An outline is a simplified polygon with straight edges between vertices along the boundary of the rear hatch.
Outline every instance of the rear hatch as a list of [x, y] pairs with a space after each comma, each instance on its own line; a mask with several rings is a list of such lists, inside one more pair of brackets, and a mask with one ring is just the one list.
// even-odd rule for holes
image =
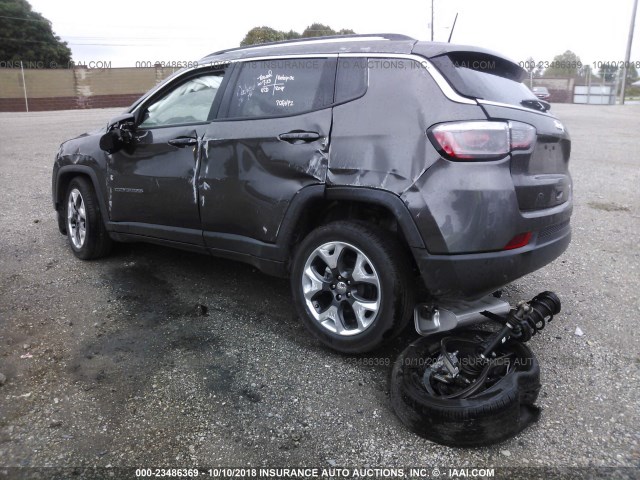
[[512, 152], [511, 171], [520, 209], [524, 211], [539, 210], [554, 207], [571, 200], [571, 179], [568, 169], [571, 144], [569, 135], [562, 123], [547, 111], [548, 104], [540, 101], [522, 81], [526, 79], [527, 72], [515, 63], [493, 54], [474, 49], [470, 51], [440, 51], [429, 59], [460, 95], [477, 100], [490, 120], [501, 121], [515, 121], [528, 124], [536, 128], [536, 140], [528, 150]]

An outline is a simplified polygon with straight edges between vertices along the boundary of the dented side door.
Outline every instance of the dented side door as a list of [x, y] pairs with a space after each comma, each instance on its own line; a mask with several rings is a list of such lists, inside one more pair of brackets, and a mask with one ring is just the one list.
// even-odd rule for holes
[[[117, 222], [116, 229], [120, 231], [158, 237], [169, 237], [173, 240], [198, 244], [202, 243], [195, 177], [198, 166], [197, 144], [205, 129], [204, 124], [152, 129], [141, 129], [136, 132], [135, 148], [130, 151], [122, 150], [110, 156], [108, 164], [108, 190], [111, 220]], [[174, 145], [175, 140], [182, 141], [188, 140], [192, 144]]]
[[[286, 210], [294, 195], [305, 186], [324, 183], [327, 170], [331, 116], [331, 107], [320, 111], [293, 117], [235, 122], [217, 122], [212, 124], [203, 141], [204, 150], [199, 181], [201, 220], [207, 246], [216, 248], [216, 233], [235, 234], [271, 243], [275, 241], [278, 229]], [[295, 139], [297, 131], [318, 133], [316, 139]], [[291, 133], [293, 138], [279, 137]]]
[[[288, 116], [264, 116], [260, 118], [237, 118], [219, 119], [210, 125], [203, 140], [203, 154], [198, 184], [200, 195], [200, 211], [206, 246], [225, 249], [230, 234], [268, 243], [274, 243], [286, 210], [296, 193], [306, 186], [324, 183], [326, 179], [332, 118], [332, 98], [324, 101], [327, 107]], [[230, 83], [228, 103], [247, 92], [247, 86]], [[290, 89], [276, 92], [279, 96], [285, 96], [294, 90], [290, 81]], [[277, 78], [277, 65], [273, 65], [272, 74]], [[297, 72], [288, 77], [303, 78]], [[272, 98], [272, 92], [264, 92], [265, 97]], [[334, 88], [330, 84], [331, 96]], [[258, 70], [255, 77], [260, 77]], [[253, 93], [259, 98], [260, 93]]]
[[133, 133], [133, 143], [110, 156], [108, 168], [108, 182], [111, 219], [117, 232], [155, 237], [178, 242], [204, 246], [200, 217], [197, 180], [202, 152], [202, 141], [222, 96], [225, 70], [216, 67], [193, 71], [179, 77], [145, 101], [136, 109], [137, 127]]

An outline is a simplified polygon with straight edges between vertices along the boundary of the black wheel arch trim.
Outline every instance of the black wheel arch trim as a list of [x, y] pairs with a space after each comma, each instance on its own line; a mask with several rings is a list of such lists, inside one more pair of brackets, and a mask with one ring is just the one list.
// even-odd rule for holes
[[413, 248], [426, 248], [422, 237], [409, 210], [401, 198], [395, 194], [388, 191], [364, 187], [337, 186], [333, 187], [328, 186], [326, 190], [326, 198], [329, 200], [342, 200], [357, 201], [374, 204], [388, 209], [396, 219], [409, 246]]
[[56, 174], [53, 196], [54, 207], [56, 211], [60, 211], [64, 198], [65, 192], [60, 190], [60, 178], [75, 174], [85, 175], [89, 177], [97, 196], [103, 220], [107, 229], [111, 231], [109, 217], [104, 194], [104, 190], [94, 169], [85, 165], [66, 165], [59, 168]]
[[311, 203], [325, 200], [326, 192], [326, 188], [325, 184], [317, 184], [305, 187], [298, 191], [293, 198], [285, 213], [277, 234], [276, 244], [282, 251], [282, 256], [279, 260], [286, 260], [289, 255], [288, 251], [305, 210], [308, 208]]

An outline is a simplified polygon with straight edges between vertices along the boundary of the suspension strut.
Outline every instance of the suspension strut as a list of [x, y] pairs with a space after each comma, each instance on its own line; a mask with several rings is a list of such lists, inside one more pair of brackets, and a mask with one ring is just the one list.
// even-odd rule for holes
[[426, 369], [423, 380], [425, 386], [430, 393], [446, 398], [466, 398], [481, 390], [492, 375], [496, 375], [508, 362], [508, 355], [501, 355], [496, 353], [500, 346], [511, 340], [526, 342], [543, 329], [561, 310], [561, 302], [556, 294], [548, 290], [537, 295], [528, 302], [521, 302], [504, 317], [488, 311], [481, 312], [484, 316], [503, 325], [502, 329], [487, 338], [479, 345], [472, 341], [450, 336], [443, 338], [440, 342], [440, 355], [434, 365]]
[[481, 353], [481, 357], [488, 358], [498, 346], [509, 338], [523, 342], [527, 342], [536, 334], [544, 329], [547, 322], [553, 320], [554, 315], [558, 314], [561, 310], [561, 304], [560, 300], [556, 294], [548, 290], [537, 295], [530, 302], [520, 302], [515, 309], [511, 310], [506, 318], [499, 316], [487, 311], [481, 313], [486, 317], [504, 324], [504, 326], [492, 339]]

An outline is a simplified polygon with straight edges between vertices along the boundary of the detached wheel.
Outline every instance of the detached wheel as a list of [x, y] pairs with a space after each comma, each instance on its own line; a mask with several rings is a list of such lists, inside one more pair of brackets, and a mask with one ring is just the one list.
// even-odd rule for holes
[[66, 231], [70, 247], [76, 256], [84, 260], [99, 258], [108, 254], [112, 246], [112, 242], [106, 230], [100, 210], [98, 200], [92, 185], [89, 181], [82, 177], [76, 177], [70, 183], [67, 191], [65, 207]]
[[[395, 413], [410, 430], [429, 440], [449, 446], [470, 447], [489, 445], [503, 441], [515, 435], [540, 417], [540, 409], [534, 405], [540, 389], [540, 371], [538, 361], [528, 346], [516, 341], [510, 341], [497, 348], [497, 356], [490, 365], [476, 363], [478, 346], [491, 333], [479, 331], [464, 331], [426, 337], [417, 340], [404, 350], [395, 362], [390, 379], [391, 402]], [[461, 373], [453, 381], [447, 377], [442, 352], [442, 339], [450, 358]], [[466, 378], [477, 379], [469, 383], [464, 378], [469, 371], [474, 373]]]
[[298, 247], [293, 260], [291, 283], [296, 310], [305, 325], [322, 343], [335, 350], [346, 353], [358, 353], [373, 350], [403, 329], [411, 316], [413, 305], [413, 289], [410, 264], [406, 253], [390, 233], [365, 223], [338, 221], [319, 228], [311, 232]]

